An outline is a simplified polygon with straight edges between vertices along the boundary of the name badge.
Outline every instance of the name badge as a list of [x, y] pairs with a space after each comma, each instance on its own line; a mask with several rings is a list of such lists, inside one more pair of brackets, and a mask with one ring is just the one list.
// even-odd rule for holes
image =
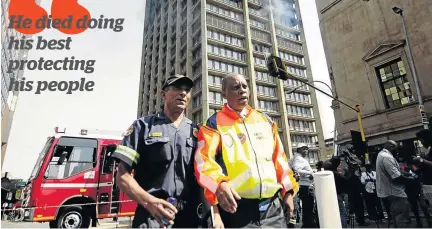
[[154, 137], [158, 137], [162, 136], [162, 132], [154, 132], [149, 134], [151, 135], [149, 136]]

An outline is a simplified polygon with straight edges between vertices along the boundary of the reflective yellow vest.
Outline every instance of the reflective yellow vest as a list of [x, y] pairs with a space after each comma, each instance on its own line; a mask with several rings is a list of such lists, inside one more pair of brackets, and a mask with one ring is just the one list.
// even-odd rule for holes
[[270, 118], [263, 113], [252, 109], [250, 106], [245, 107], [240, 115], [225, 104], [222, 110], [210, 117], [207, 121], [200, 129], [198, 133], [198, 144], [195, 156], [195, 172], [198, 182], [205, 190], [205, 197], [212, 205], [217, 203], [215, 194], [219, 184], [223, 181], [229, 182], [231, 188], [235, 189], [242, 198], [256, 199], [273, 197], [280, 188], [283, 194], [290, 190], [298, 192], [298, 185], [294, 177], [293, 171], [289, 168], [287, 159], [280, 139], [278, 133], [276, 123], [270, 121]]

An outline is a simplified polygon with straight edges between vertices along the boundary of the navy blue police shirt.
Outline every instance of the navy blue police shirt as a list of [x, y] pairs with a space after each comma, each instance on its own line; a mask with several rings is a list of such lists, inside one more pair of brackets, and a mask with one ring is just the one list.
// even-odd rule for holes
[[195, 199], [199, 194], [199, 187], [194, 174], [194, 155], [197, 143], [197, 139], [198, 127], [190, 120], [184, 117], [178, 129], [172, 122], [162, 111], [155, 114], [137, 119], [128, 130], [121, 144], [111, 156], [127, 164], [130, 170], [134, 169], [134, 177], [138, 184], [145, 190], [151, 194], [159, 198], [176, 197], [185, 201]]

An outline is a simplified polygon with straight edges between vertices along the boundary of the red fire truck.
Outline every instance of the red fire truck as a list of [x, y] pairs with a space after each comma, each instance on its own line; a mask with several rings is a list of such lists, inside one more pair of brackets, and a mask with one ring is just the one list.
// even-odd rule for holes
[[110, 156], [115, 149], [115, 145], [121, 141], [122, 133], [111, 135], [105, 131], [100, 131], [80, 130], [76, 133], [66, 133], [66, 129], [56, 127], [54, 136], [49, 137], [38, 158], [29, 180], [22, 194], [22, 205], [24, 209], [24, 221], [39, 222], [49, 222], [50, 228], [87, 228], [91, 225], [96, 226], [97, 219], [133, 216], [137, 205], [136, 202], [130, 200], [127, 195], [120, 191], [115, 181], [117, 163]]

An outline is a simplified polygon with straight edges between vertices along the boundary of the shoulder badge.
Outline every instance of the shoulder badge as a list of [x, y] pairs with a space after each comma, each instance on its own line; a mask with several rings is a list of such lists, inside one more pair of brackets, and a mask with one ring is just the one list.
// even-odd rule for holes
[[241, 133], [240, 133], [237, 135], [241, 143], [244, 144], [246, 142], [246, 138], [245, 134]]
[[193, 135], [196, 139], [198, 136], [198, 129], [197, 128], [193, 128]]
[[124, 135], [125, 136], [129, 136], [134, 130], [133, 126], [130, 126], [129, 128]]

